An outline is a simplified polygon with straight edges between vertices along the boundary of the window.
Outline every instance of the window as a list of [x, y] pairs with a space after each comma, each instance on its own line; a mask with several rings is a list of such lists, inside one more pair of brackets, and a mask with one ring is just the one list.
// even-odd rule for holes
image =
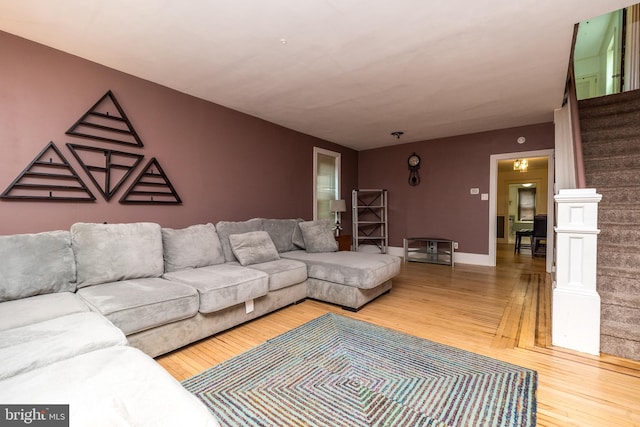
[[535, 215], [536, 205], [536, 188], [518, 188], [518, 221], [533, 221]]
[[336, 152], [314, 147], [314, 219], [334, 219], [334, 213], [330, 211], [329, 206], [330, 200], [336, 200], [340, 198], [339, 186], [340, 180], [340, 170], [341, 154]]

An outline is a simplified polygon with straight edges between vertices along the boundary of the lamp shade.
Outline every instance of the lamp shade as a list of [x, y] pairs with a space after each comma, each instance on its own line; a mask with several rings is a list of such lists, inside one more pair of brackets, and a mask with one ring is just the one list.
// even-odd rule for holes
[[345, 200], [340, 199], [342, 200], [331, 200], [330, 203], [330, 211], [335, 212], [346, 212], [346, 204]]

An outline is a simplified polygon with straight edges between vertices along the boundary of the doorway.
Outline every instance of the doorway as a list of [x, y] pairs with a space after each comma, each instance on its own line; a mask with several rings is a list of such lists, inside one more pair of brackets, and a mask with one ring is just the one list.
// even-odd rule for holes
[[[489, 262], [492, 267], [496, 265], [497, 243], [509, 243], [511, 231], [515, 234], [515, 228], [527, 228], [523, 221], [523, 217], [517, 218], [517, 213], [510, 214], [509, 203], [509, 185], [516, 185], [522, 188], [527, 188], [522, 184], [531, 184], [529, 188], [535, 185], [535, 212], [540, 213], [546, 213], [548, 218], [547, 225], [547, 249], [546, 268], [547, 272], [552, 272], [554, 251], [553, 238], [554, 210], [554, 149], [513, 153], [491, 155], [490, 174], [489, 216], [490, 220], [489, 229]], [[519, 159], [527, 159], [529, 165], [526, 172], [514, 169], [514, 162]], [[530, 210], [532, 206], [525, 206], [525, 215]], [[516, 195], [511, 204], [518, 203]], [[502, 225], [503, 229], [499, 230], [498, 225]], [[513, 215], [513, 220], [508, 218]], [[528, 220], [524, 216], [524, 221]]]

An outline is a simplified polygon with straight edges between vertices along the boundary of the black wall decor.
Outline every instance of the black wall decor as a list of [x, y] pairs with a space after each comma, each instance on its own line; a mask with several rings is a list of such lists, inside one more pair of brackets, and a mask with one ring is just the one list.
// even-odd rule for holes
[[110, 89], [106, 94], [83, 115], [65, 134], [91, 139], [114, 143], [143, 147], [143, 143], [120, 105]]
[[25, 200], [58, 201], [95, 201], [95, 197], [80, 178], [52, 140], [43, 149], [18, 176], [0, 196], [4, 199]]
[[181, 200], [174, 188], [156, 159], [152, 158], [145, 167], [122, 197], [119, 203], [128, 204], [180, 204]]
[[[51, 141], [34, 159], [0, 196], [0, 198], [10, 200], [76, 201], [96, 201], [95, 197], [56, 146]], [[66, 143], [67, 147], [104, 198], [109, 201], [143, 160], [144, 155], [140, 153], [121, 151], [94, 145], [85, 145]], [[143, 148], [143, 143], [113, 93], [110, 89], [75, 123], [66, 131], [66, 135], [108, 143], [127, 145], [134, 149]], [[183, 203], [156, 158], [152, 158], [118, 202], [125, 204], [178, 204]]]
[[125, 181], [142, 160], [144, 156], [140, 154], [131, 153], [108, 149], [67, 143], [68, 147], [85, 172], [96, 186], [106, 200], [109, 200]]

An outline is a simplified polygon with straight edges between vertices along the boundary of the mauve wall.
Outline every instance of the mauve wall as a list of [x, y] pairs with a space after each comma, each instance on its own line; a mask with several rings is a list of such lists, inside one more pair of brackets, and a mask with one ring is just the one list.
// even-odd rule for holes
[[[0, 234], [35, 232], [56, 229], [66, 229], [75, 222], [119, 222], [152, 221], [168, 227], [182, 227], [197, 223], [225, 220], [242, 220], [254, 217], [285, 218], [298, 217], [312, 219], [313, 146], [342, 152], [342, 194], [349, 194], [357, 181], [357, 152], [202, 100], [0, 31], [0, 51], [3, 57], [0, 72], [0, 191], [4, 191], [49, 141], [53, 141], [98, 199], [92, 203], [66, 202], [35, 202], [0, 200]], [[67, 142], [138, 152], [145, 155], [143, 162], [109, 202], [105, 201], [65, 146]], [[140, 150], [123, 145], [103, 143], [65, 135], [65, 131], [108, 91], [112, 90], [145, 145]], [[182, 200], [182, 205], [124, 205], [117, 202], [150, 157], [156, 157]], [[351, 215], [349, 211], [343, 216], [346, 232], [350, 232]]]
[[[389, 216], [389, 246], [402, 247], [402, 238], [412, 236], [441, 237], [459, 241], [459, 252], [478, 254], [488, 254], [488, 228], [489, 202], [481, 200], [480, 195], [470, 195], [470, 188], [477, 187], [481, 193], [490, 193], [490, 155], [497, 154], [554, 148], [554, 127], [552, 123], [541, 124], [405, 144], [358, 152], [358, 184], [360, 188], [383, 188], [388, 190]], [[408, 183], [409, 172], [406, 160], [415, 151], [421, 158], [420, 170], [421, 184], [412, 188]], [[524, 145], [517, 144], [516, 139], [523, 135], [528, 139]]]

